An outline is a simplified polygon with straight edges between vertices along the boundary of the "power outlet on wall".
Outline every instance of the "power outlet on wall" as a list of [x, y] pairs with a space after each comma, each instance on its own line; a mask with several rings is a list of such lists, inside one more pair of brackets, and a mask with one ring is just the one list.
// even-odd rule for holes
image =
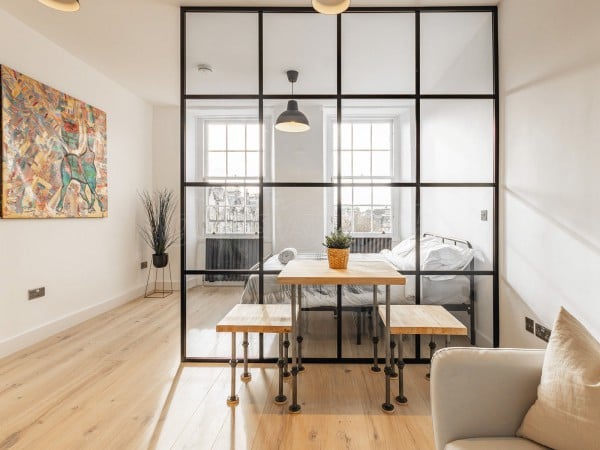
[[28, 290], [28, 300], [31, 300], [39, 298], [45, 296], [45, 287], [41, 287], [37, 288]]
[[536, 322], [535, 327], [535, 335], [546, 342], [548, 342], [550, 337], [551, 331], [551, 330]]
[[533, 334], [534, 332], [534, 320], [528, 317], [525, 317], [525, 330]]
[[142, 270], [147, 268], [148, 266], [148, 262], [146, 261], [142, 261], [140, 265], [140, 269], [142, 269]]

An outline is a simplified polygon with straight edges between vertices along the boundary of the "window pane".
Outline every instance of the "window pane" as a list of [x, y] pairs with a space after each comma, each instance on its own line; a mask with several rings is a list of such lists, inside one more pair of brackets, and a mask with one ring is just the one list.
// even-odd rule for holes
[[352, 147], [354, 150], [361, 149], [365, 150], [371, 148], [371, 123], [354, 123], [353, 126], [353, 138]]
[[208, 150], [226, 150], [226, 124], [208, 124], [207, 128], [207, 132]]
[[422, 93], [433, 94], [491, 94], [493, 90], [493, 55], [492, 32], [492, 13], [480, 12], [470, 12], [460, 13], [429, 13], [421, 14], [421, 65], [420, 72]]
[[349, 150], [352, 149], [352, 124], [348, 123], [342, 123], [341, 126], [341, 149], [345, 150]]
[[260, 141], [259, 138], [259, 134], [260, 128], [258, 124], [247, 124], [246, 129], [246, 150], [259, 150]]
[[232, 124], [230, 123], [227, 127], [227, 146], [228, 150], [245, 150], [245, 124]]
[[354, 214], [354, 232], [360, 233], [365, 232], [372, 232], [372, 226], [371, 222], [372, 218], [372, 210], [370, 206], [354, 206], [353, 212]]
[[247, 168], [246, 177], [259, 177], [259, 152], [247, 152], [246, 155]]
[[373, 187], [373, 203], [380, 205], [387, 205], [391, 204], [391, 187]]
[[382, 205], [378, 206], [373, 206], [373, 232], [382, 233], [392, 233], [391, 220], [391, 207], [387, 205]]
[[389, 150], [392, 148], [391, 141], [391, 124], [388, 122], [384, 123], [372, 123], [372, 148], [375, 150]]
[[226, 152], [208, 152], [207, 170], [207, 176], [211, 177], [220, 176], [226, 176]]
[[372, 153], [372, 176], [390, 176], [392, 167], [391, 166], [390, 152], [386, 151], [377, 151]]
[[371, 152], [367, 151], [354, 151], [353, 154], [353, 176], [371, 176]]
[[370, 205], [372, 201], [372, 187], [354, 187], [353, 190], [354, 197], [353, 202], [356, 205]]
[[228, 157], [228, 166], [227, 175], [230, 177], [245, 177], [245, 152], [229, 152]]
[[414, 93], [415, 85], [415, 17], [413, 13], [389, 13], [383, 14], [369, 13], [342, 14], [342, 85], [344, 93], [365, 94], [371, 94]]
[[353, 204], [352, 203], [352, 188], [350, 187], [342, 187], [342, 204], [347, 205]]
[[[256, 13], [186, 13], [186, 86], [187, 94], [258, 94], [258, 18]], [[208, 64], [213, 68], [213, 72], [199, 71], [198, 64]]]

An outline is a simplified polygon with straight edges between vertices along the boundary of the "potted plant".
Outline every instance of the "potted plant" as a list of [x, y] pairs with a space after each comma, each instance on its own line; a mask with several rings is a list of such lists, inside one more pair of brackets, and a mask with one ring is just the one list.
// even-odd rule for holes
[[152, 194], [146, 191], [139, 194], [146, 215], [147, 223], [143, 226], [139, 227], [140, 234], [145, 242], [151, 247], [154, 252], [152, 259], [153, 265], [157, 268], [164, 268], [168, 263], [168, 255], [166, 251], [177, 239], [177, 235], [171, 224], [173, 215], [176, 207], [174, 193], [167, 189], [163, 189]]
[[350, 250], [349, 249], [352, 242], [352, 238], [350, 234], [344, 233], [340, 228], [325, 237], [325, 243], [323, 244], [327, 249], [329, 267], [333, 269], [347, 269]]

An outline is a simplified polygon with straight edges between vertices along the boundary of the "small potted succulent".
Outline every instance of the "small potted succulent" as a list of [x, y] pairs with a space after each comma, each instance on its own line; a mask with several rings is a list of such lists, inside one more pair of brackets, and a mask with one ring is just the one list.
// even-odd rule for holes
[[344, 233], [340, 228], [325, 237], [325, 242], [323, 245], [328, 249], [327, 251], [329, 267], [333, 269], [345, 269], [347, 268], [352, 238], [350, 234]]
[[152, 249], [154, 253], [152, 256], [153, 265], [157, 268], [162, 268], [168, 265], [168, 254], [166, 250], [177, 241], [177, 234], [171, 223], [176, 206], [174, 193], [168, 189], [164, 189], [151, 194], [145, 190], [139, 194], [146, 215], [147, 223], [143, 226], [139, 227], [140, 234], [143, 239]]

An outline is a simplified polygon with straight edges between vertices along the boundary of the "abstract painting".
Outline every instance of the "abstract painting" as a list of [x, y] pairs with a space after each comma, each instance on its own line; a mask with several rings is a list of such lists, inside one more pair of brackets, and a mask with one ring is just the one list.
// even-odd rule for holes
[[2, 155], [1, 164], [1, 214], [3, 218], [35, 218], [106, 217], [108, 212], [107, 179], [106, 114], [101, 110], [48, 86], [5, 66], [0, 66], [0, 94], [2, 105], [0, 111]]

